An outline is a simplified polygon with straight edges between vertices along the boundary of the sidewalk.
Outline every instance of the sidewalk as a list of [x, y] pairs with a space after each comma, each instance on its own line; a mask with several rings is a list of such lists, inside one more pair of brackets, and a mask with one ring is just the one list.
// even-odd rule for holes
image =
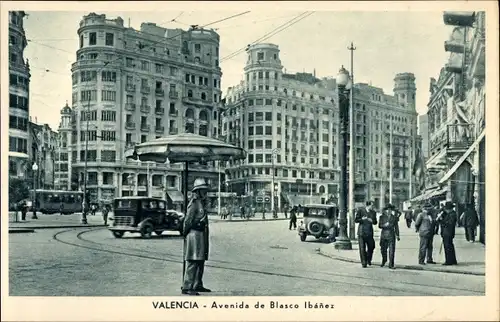
[[[30, 232], [34, 229], [74, 228], [87, 227], [105, 227], [103, 221], [101, 212], [97, 212], [95, 216], [87, 215], [87, 225], [81, 224], [81, 214], [63, 215], [56, 214], [48, 215], [37, 213], [38, 219], [31, 219], [33, 213], [29, 212], [26, 217], [27, 221], [21, 221], [21, 213], [18, 214], [18, 221], [15, 222], [15, 212], [9, 212], [9, 233], [20, 232]], [[222, 219], [217, 215], [210, 215], [209, 217], [211, 222], [227, 222], [264, 221], [289, 220], [282, 213], [278, 215], [278, 219], [273, 219], [271, 214], [266, 214], [266, 219], [262, 220], [262, 214], [260, 213], [248, 220], [237, 217], [233, 217], [232, 220], [228, 219]], [[113, 213], [109, 212], [108, 219], [108, 224], [113, 223], [109, 218], [113, 218]]]
[[[441, 236], [435, 235], [433, 243], [434, 249], [433, 254], [433, 258], [438, 264], [434, 264], [418, 265], [418, 258], [419, 236], [415, 232], [413, 223], [411, 228], [407, 228], [405, 223], [400, 223], [400, 240], [396, 245], [395, 265], [397, 269], [432, 271], [448, 273], [475, 275], [485, 276], [485, 249], [484, 245], [476, 241], [476, 243], [470, 243], [465, 240], [464, 231], [462, 227], [456, 229], [456, 235], [454, 242], [458, 264], [455, 266], [444, 266], [440, 265], [444, 262], [444, 250], [440, 251], [442, 241]], [[355, 263], [360, 265], [360, 261], [357, 240], [352, 240], [353, 250], [339, 250], [335, 249], [334, 244], [328, 244], [320, 247], [319, 253], [330, 258], [341, 261]], [[374, 235], [376, 247], [374, 253], [373, 266], [379, 266], [381, 261], [380, 247], [379, 244], [380, 237], [379, 229], [376, 229]]]

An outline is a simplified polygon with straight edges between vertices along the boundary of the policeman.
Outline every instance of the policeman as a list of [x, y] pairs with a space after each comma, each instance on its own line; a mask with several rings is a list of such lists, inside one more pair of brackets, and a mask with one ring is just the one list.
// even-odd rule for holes
[[394, 206], [389, 203], [383, 210], [383, 212], [379, 219], [379, 228], [381, 229], [380, 238], [380, 245], [381, 249], [382, 259], [381, 267], [385, 266], [387, 259], [387, 251], [389, 248], [389, 268], [395, 269], [394, 263], [396, 240], [400, 241], [399, 232], [399, 226], [398, 224], [399, 218], [397, 215], [396, 210]]
[[186, 261], [184, 279], [182, 289], [182, 294], [195, 295], [199, 295], [199, 292], [211, 292], [211, 290], [204, 287], [202, 282], [205, 261], [208, 260], [209, 246], [209, 241], [208, 218], [206, 208], [206, 201], [208, 190], [208, 186], [203, 178], [197, 178], [194, 183], [192, 191], [192, 196], [187, 208], [183, 226], [183, 232], [185, 237], [184, 246], [184, 260]]

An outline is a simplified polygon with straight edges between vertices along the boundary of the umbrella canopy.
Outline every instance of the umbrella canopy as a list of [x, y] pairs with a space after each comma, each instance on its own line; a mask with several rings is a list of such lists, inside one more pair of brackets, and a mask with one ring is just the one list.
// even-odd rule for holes
[[237, 160], [246, 158], [246, 153], [244, 149], [235, 146], [216, 139], [190, 133], [182, 133], [184, 134], [173, 135], [138, 144], [133, 148], [125, 151], [125, 156], [128, 158], [143, 161], [151, 161], [164, 164], [167, 160], [171, 163], [184, 162], [196, 162], [219, 161]]

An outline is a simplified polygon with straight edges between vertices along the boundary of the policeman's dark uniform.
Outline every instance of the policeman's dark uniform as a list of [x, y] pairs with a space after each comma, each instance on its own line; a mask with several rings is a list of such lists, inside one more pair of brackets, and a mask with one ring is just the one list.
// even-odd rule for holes
[[[374, 248], [375, 250], [375, 243], [373, 235], [373, 225], [376, 225], [377, 223], [376, 213], [370, 208], [360, 208], [356, 213], [355, 219], [355, 223], [358, 223], [358, 241], [361, 264], [364, 267], [371, 264]], [[367, 207], [372, 207], [373, 203], [369, 201], [366, 204]]]
[[384, 209], [382, 214], [379, 219], [379, 228], [381, 228], [380, 239], [380, 245], [381, 249], [382, 261], [381, 265], [382, 267], [386, 264], [387, 260], [387, 251], [389, 248], [389, 268], [395, 269], [394, 263], [396, 243], [396, 239], [399, 240], [399, 223], [398, 225], [399, 217], [394, 213], [395, 209], [394, 205], [388, 204]]

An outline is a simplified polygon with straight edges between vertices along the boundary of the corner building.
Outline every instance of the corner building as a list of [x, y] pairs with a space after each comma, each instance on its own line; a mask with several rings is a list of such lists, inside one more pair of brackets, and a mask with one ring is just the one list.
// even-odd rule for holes
[[29, 131], [28, 127], [29, 119], [29, 94], [30, 70], [28, 60], [24, 60], [24, 51], [27, 45], [27, 42], [23, 25], [23, 20], [26, 15], [24, 11], [9, 11], [9, 101], [9, 152], [8, 156], [9, 162], [9, 178], [27, 179], [31, 171], [31, 167], [32, 163], [29, 159], [29, 151], [28, 147]]
[[[121, 18], [107, 19], [105, 15], [92, 13], [82, 18], [78, 32], [80, 48], [77, 52], [77, 60], [72, 66], [72, 77], [73, 87], [71, 129], [71, 155], [72, 185], [82, 189], [84, 185], [85, 147], [88, 137], [87, 168], [87, 186], [91, 200], [109, 200], [117, 196], [136, 195], [168, 196], [172, 203], [182, 202], [181, 187], [181, 165], [154, 164], [142, 164], [124, 158], [124, 151], [134, 145], [168, 135], [189, 132], [211, 137], [218, 134], [220, 99], [220, 79], [222, 74], [219, 65], [219, 35], [212, 30], [192, 28], [187, 31], [159, 27], [152, 23], [142, 23], [140, 31], [125, 27]], [[190, 186], [196, 176], [203, 176], [214, 182], [218, 176], [213, 165], [192, 165], [189, 181]]]
[[256, 44], [247, 49], [248, 60], [244, 70], [244, 80], [239, 85], [229, 88], [227, 93], [223, 132], [228, 142], [244, 147], [248, 152], [248, 158], [240, 163], [232, 162], [227, 170], [228, 180], [231, 191], [250, 196], [256, 208], [264, 207], [271, 210], [272, 172], [275, 177], [275, 202], [279, 210], [286, 202], [290, 205], [327, 202], [330, 195], [335, 195], [338, 188], [338, 148], [337, 139], [339, 130], [336, 98], [335, 80], [321, 80], [308, 73], [289, 74], [283, 73], [278, 46], [273, 44]]
[[[286, 203], [292, 205], [314, 203], [338, 202], [340, 173], [338, 148], [340, 143], [338, 104], [338, 97], [335, 78], [318, 79], [315, 74], [301, 73], [291, 74], [283, 73], [278, 46], [273, 44], [258, 44], [248, 47], [244, 79], [236, 86], [228, 88], [222, 132], [228, 142], [244, 147], [248, 152], [247, 160], [231, 163], [227, 170], [229, 189], [241, 195], [249, 195], [254, 205], [271, 209], [271, 192], [275, 190], [275, 202], [279, 209]], [[370, 198], [382, 206], [389, 201], [390, 137], [390, 123], [393, 130], [393, 202], [399, 204], [409, 196], [410, 170], [414, 148], [417, 143], [417, 114], [415, 110], [415, 79], [412, 73], [401, 73], [395, 77], [394, 96], [384, 94], [382, 89], [366, 84], [354, 84], [354, 111], [355, 186], [354, 197], [357, 206]], [[272, 190], [272, 180], [273, 169], [275, 186]]]

